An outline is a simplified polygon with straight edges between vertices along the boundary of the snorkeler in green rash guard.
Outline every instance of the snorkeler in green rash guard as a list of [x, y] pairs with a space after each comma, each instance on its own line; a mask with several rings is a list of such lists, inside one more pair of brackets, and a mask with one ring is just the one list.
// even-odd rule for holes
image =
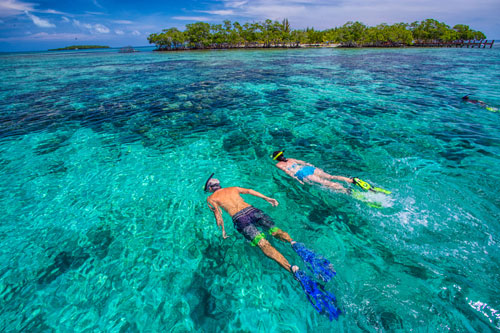
[[275, 151], [272, 155], [273, 160], [277, 160], [279, 162], [275, 165], [293, 178], [297, 180], [302, 184], [306, 182], [312, 184], [320, 184], [339, 192], [347, 194], [351, 194], [351, 190], [344, 187], [340, 184], [330, 180], [337, 180], [356, 185], [366, 191], [377, 192], [381, 192], [389, 195], [392, 192], [377, 187], [373, 187], [366, 182], [356, 177], [348, 178], [347, 177], [330, 175], [321, 169], [314, 166], [313, 165], [303, 161], [291, 158], [284, 158], [284, 151]]

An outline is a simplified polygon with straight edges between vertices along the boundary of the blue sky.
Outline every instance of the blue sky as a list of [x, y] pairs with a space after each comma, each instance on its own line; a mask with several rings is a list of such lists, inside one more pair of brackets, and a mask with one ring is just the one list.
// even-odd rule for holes
[[242, 23], [263, 20], [267, 18], [280, 20], [287, 17], [293, 28], [313, 27], [319, 29], [339, 26], [348, 21], [360, 21], [370, 26], [382, 23], [410, 22], [429, 18], [433, 18], [452, 26], [459, 23], [468, 25], [473, 29], [483, 31], [489, 39], [500, 38], [500, 25], [498, 18], [500, 11], [500, 0], [302, 0], [195, 0], [185, 1], [163, 0], [143, 1], [121, 0], [74, 0], [66, 1], [44, 0], [0, 0], [0, 51], [19, 51], [40, 50], [77, 44], [99, 44], [117, 47], [128, 45], [139, 46], [148, 45], [147, 35], [169, 27], [177, 27], [183, 30], [186, 23], [201, 21], [212, 23], [219, 23], [226, 19]]

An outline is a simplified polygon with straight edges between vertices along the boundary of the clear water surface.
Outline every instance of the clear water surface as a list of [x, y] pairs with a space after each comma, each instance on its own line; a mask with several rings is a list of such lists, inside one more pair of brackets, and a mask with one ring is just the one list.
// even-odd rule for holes
[[[493, 106], [500, 107], [500, 48], [488, 49], [319, 49], [224, 51], [120, 54], [116, 51], [0, 54], [0, 208], [3, 217], [0, 226], [0, 326], [3, 331], [71, 331], [152, 332], [156, 331], [367, 332], [396, 331], [441, 332], [500, 331], [500, 196], [500, 114], [460, 101], [467, 92]], [[281, 202], [276, 208], [253, 196], [246, 199], [272, 216], [279, 227], [333, 261], [339, 275], [327, 287], [336, 294], [344, 313], [336, 323], [316, 313], [293, 278], [242, 238], [224, 215], [230, 238], [222, 240], [201, 188], [211, 171], [227, 186], [250, 187]], [[281, 147], [289, 156], [305, 160], [333, 174], [358, 177], [392, 191], [380, 210], [348, 196], [297, 183], [276, 169], [268, 155]], [[293, 263], [302, 264], [289, 245], [271, 241]]]

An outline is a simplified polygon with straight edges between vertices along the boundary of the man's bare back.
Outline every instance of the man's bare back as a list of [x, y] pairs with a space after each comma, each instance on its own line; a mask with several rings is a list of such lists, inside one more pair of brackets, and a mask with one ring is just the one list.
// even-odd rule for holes
[[249, 204], [244, 201], [240, 194], [249, 194], [247, 189], [242, 188], [238, 187], [230, 187], [228, 188], [224, 188], [217, 191], [208, 197], [207, 201], [212, 207], [219, 206], [225, 210], [231, 217], [243, 209], [250, 206]]

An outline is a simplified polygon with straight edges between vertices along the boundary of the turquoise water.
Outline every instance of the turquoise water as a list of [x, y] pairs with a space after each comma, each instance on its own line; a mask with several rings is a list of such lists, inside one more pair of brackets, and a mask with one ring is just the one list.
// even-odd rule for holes
[[[500, 114], [460, 100], [467, 92], [493, 106], [500, 107], [500, 49], [472, 49], [264, 50], [117, 54], [116, 50], [93, 52], [0, 54], [0, 208], [4, 215], [0, 227], [0, 294], [2, 307], [0, 325], [3, 331], [156, 331], [367, 332], [396, 331], [439, 332], [500, 331], [500, 200], [497, 193], [500, 180]], [[228, 215], [223, 215], [230, 238], [222, 240], [201, 188], [211, 171], [227, 186], [249, 187], [280, 201], [276, 209], [259, 198], [249, 197], [247, 201], [268, 213], [283, 230], [331, 260], [339, 274], [327, 287], [336, 294], [344, 314], [334, 323], [313, 311], [295, 279], [237, 234]], [[269, 154], [282, 147], [288, 156], [306, 160], [332, 174], [358, 177], [394, 192], [388, 197], [378, 198], [384, 206], [380, 210], [345, 195], [297, 183], [274, 167]], [[292, 263], [304, 266], [288, 245], [271, 241]]]

